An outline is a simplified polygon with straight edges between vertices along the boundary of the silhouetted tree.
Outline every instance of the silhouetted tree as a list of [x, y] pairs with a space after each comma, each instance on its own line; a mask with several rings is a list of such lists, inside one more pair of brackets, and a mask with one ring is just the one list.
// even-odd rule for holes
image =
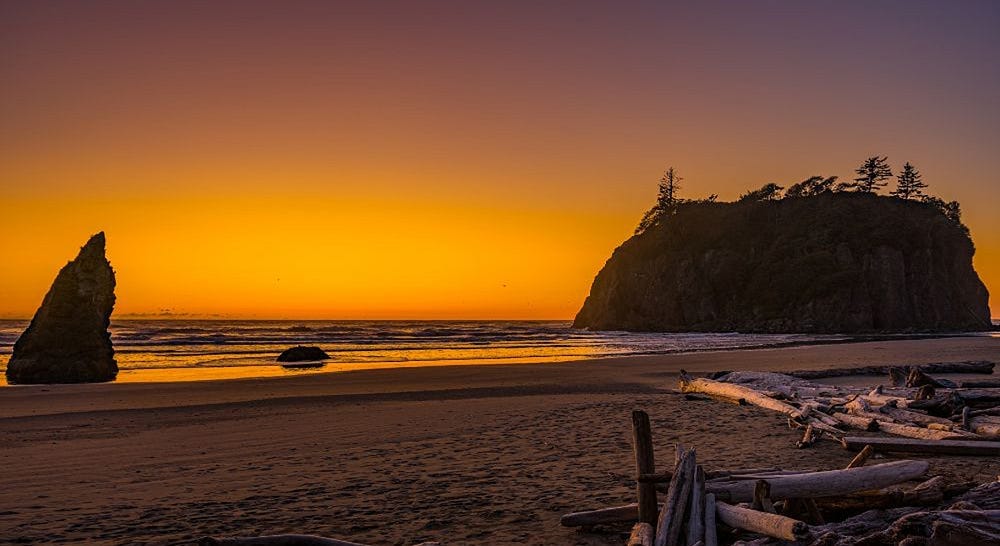
[[676, 174], [675, 169], [671, 166], [665, 172], [659, 182], [659, 188], [657, 202], [657, 206], [663, 210], [667, 210], [677, 203], [677, 194], [680, 189], [680, 182], [682, 178]]
[[655, 205], [645, 212], [635, 232], [637, 234], [644, 231], [654, 224], [665, 214], [672, 212], [681, 201], [677, 196], [682, 178], [676, 172], [672, 166], [665, 171], [663, 176], [659, 179], [657, 200]]
[[867, 159], [856, 171], [858, 177], [854, 179], [853, 189], [863, 193], [875, 193], [887, 184], [887, 180], [892, 177], [892, 171], [887, 161], [887, 157], [874, 156]]
[[890, 194], [905, 200], [918, 198], [923, 195], [922, 190], [928, 186], [922, 182], [922, 178], [920, 174], [913, 165], [908, 162], [905, 163], [902, 171], [897, 178], [897, 187]]
[[740, 196], [738, 200], [741, 202], [750, 201], [767, 201], [780, 199], [780, 195], [783, 188], [775, 183], [769, 183], [756, 190], [752, 190]]
[[807, 197], [832, 192], [837, 181], [838, 177], [836, 176], [825, 177], [821, 176], [814, 176], [790, 186], [785, 193], [785, 197]]

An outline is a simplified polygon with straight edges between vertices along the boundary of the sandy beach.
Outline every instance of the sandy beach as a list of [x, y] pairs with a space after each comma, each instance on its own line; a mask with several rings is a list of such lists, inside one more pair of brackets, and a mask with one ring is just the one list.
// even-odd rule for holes
[[[713, 468], [773, 465], [798, 469], [842, 467], [852, 455], [827, 441], [802, 451], [792, 446], [801, 433], [787, 429], [784, 418], [757, 408], [688, 400], [672, 392], [677, 371], [781, 370], [875, 364], [1000, 359], [1000, 338], [983, 336], [606, 359], [534, 365], [403, 368], [248, 380], [13, 387], [0, 389], [0, 543], [183, 544], [203, 535], [246, 535], [306, 532], [376, 544], [408, 545], [432, 539], [451, 544], [621, 544], [619, 533], [585, 534], [558, 526], [559, 516], [568, 511], [626, 503], [633, 500], [629, 411], [639, 407], [650, 413], [659, 460], [669, 460], [675, 441], [698, 448], [699, 461]], [[932, 472], [969, 480], [992, 480], [1000, 470], [1000, 461], [971, 457], [931, 458]]]

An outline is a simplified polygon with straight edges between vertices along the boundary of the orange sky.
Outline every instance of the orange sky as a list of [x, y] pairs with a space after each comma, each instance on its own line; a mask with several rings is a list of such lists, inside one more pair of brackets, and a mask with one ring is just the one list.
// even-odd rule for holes
[[44, 2], [0, 2], [0, 252], [0, 316], [30, 317], [58, 269], [94, 231], [105, 230], [118, 279], [118, 315], [157, 313], [279, 318], [570, 318], [580, 306], [594, 275], [652, 202], [661, 168], [672, 163], [686, 179], [683, 196], [731, 198], [771, 180], [786, 184], [817, 174], [847, 176], [868, 154], [887, 154], [895, 168], [909, 160], [921, 169], [934, 194], [960, 201], [978, 249], [975, 265], [987, 286], [1000, 291], [1000, 155], [1000, 73], [998, 69], [1000, 8], [989, 2], [923, 4], [919, 2], [807, 6], [796, 3], [715, 3], [679, 8], [656, 3], [574, 3], [570, 4], [433, 2], [345, 5], [327, 2]]

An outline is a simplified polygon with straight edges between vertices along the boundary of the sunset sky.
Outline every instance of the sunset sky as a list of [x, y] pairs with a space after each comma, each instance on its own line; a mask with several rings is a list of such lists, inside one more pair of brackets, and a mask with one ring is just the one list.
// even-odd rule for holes
[[261, 318], [572, 318], [598, 270], [654, 200], [657, 179], [668, 164], [686, 178], [681, 196], [695, 198], [717, 193], [723, 201], [773, 180], [785, 186], [816, 174], [850, 177], [865, 156], [886, 154], [896, 170], [908, 160], [921, 170], [932, 194], [960, 202], [977, 247], [975, 266], [990, 290], [994, 317], [1000, 311], [1000, 1], [733, 2], [213, 1], [0, 1], [0, 317], [30, 317], [56, 274], [91, 234], [104, 229], [118, 280], [117, 316], [159, 314]]

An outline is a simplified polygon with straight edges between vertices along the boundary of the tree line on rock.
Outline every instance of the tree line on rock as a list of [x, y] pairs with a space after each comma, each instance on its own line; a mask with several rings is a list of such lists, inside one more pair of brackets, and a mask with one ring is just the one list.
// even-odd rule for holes
[[[887, 157], [878, 155], [867, 158], [855, 171], [856, 177], [849, 181], [840, 181], [838, 176], [813, 176], [785, 188], [773, 182], [740, 195], [736, 202], [760, 202], [809, 197], [827, 194], [850, 192], [869, 194], [877, 194], [888, 185], [894, 174]], [[717, 202], [718, 195], [714, 194], [704, 199], [691, 200], [678, 197], [681, 178], [671, 165], [659, 180], [657, 201], [643, 216], [635, 232], [639, 234], [676, 212], [678, 206], [690, 203]], [[920, 201], [936, 207], [950, 220], [961, 226], [961, 211], [958, 201], [946, 202], [940, 198], [923, 193], [928, 184], [923, 182], [922, 175], [911, 162], [906, 162], [896, 177], [896, 187], [888, 193], [892, 198]]]

